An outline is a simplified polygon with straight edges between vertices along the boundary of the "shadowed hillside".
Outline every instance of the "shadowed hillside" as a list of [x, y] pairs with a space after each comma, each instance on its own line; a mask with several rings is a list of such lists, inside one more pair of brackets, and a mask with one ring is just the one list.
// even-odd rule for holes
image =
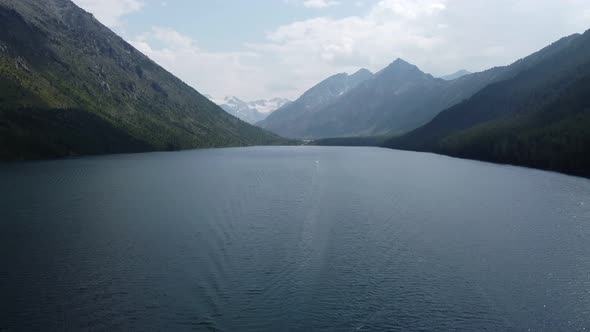
[[279, 137], [249, 125], [226, 113], [209, 100], [153, 62], [69, 0], [0, 0], [0, 156], [4, 159], [20, 159], [58, 157], [71, 155], [249, 145], [280, 143]]

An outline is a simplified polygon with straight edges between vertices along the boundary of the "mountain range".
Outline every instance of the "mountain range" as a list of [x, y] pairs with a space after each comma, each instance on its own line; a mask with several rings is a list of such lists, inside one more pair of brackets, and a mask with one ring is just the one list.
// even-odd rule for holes
[[454, 156], [542, 168], [590, 177], [590, 31], [566, 37], [530, 56], [520, 60], [507, 68], [509, 73], [505, 79], [489, 85], [479, 91], [474, 95], [458, 104], [443, 111], [427, 124], [401, 137], [395, 137], [386, 142], [384, 146], [400, 149], [435, 152]]
[[229, 96], [220, 101], [216, 101], [209, 96], [207, 97], [215, 102], [224, 110], [230, 114], [235, 116], [248, 123], [254, 124], [267, 118], [272, 113], [278, 109], [292, 102], [284, 98], [262, 99], [248, 102], [234, 96], [229, 97]]
[[[366, 75], [356, 84], [348, 85], [346, 89], [324, 89], [349, 76], [341, 74], [329, 78], [309, 90], [288, 107], [283, 107], [258, 125], [286, 137], [315, 140], [314, 144], [327, 145], [376, 145], [399, 149], [434, 152], [453, 156], [529, 166], [586, 176], [590, 176], [590, 79], [590, 30], [582, 34], [577, 34], [563, 38], [537, 52], [506, 66], [496, 67], [477, 73], [470, 73], [464, 70], [439, 78], [423, 72], [417, 67], [401, 59], [396, 60], [376, 74]], [[323, 103], [307, 103], [310, 94]]]
[[[501, 67], [483, 72], [464, 76], [459, 79], [446, 80], [424, 73], [417, 67], [401, 59], [397, 59], [385, 68], [375, 74], [363, 69], [361, 79], [354, 80], [355, 84], [344, 85], [346, 74], [340, 74], [329, 78], [307, 91], [303, 96], [287, 107], [281, 108], [258, 125], [285, 137], [301, 139], [313, 139], [358, 136], [393, 135], [403, 134], [426, 123], [443, 110], [464, 100], [485, 86], [501, 78], [504, 71]], [[322, 103], [314, 103], [309, 101], [311, 95]], [[359, 73], [349, 76], [354, 78]]]
[[[293, 103], [280, 109], [257, 125], [285, 137], [300, 139], [314, 139], [344, 137], [377, 136], [397, 136], [415, 129], [431, 120], [441, 111], [462, 101], [489, 84], [501, 80], [510, 75], [509, 67], [498, 67], [474, 74], [468, 74], [464, 71], [464, 75], [454, 79], [442, 79], [423, 72], [418, 67], [398, 58], [385, 68], [373, 75], [366, 69], [353, 75], [339, 74], [328, 78], [306, 92]], [[345, 84], [348, 77], [356, 78], [352, 84]]]
[[[258, 123], [259, 126], [283, 136], [298, 139], [312, 139], [377, 136], [400, 136], [426, 124], [441, 112], [470, 98], [484, 88], [492, 84], [510, 79], [522, 72], [542, 62], [545, 58], [558, 52], [567, 45], [568, 37], [538, 52], [507, 66], [496, 67], [477, 73], [472, 73], [462, 70], [446, 77], [436, 78], [402, 59], [397, 59], [374, 75], [365, 69], [354, 75], [339, 74], [328, 78], [306, 92], [293, 103], [278, 110], [264, 121]], [[348, 78], [353, 78], [361, 72], [361, 79], [353, 80], [354, 84], [346, 84]]]
[[203, 147], [236, 146], [287, 142], [277, 136], [248, 124], [229, 114], [138, 51], [86, 12], [69, 0], [0, 0], [0, 159], [24, 159], [58, 157], [86, 154], [185, 149]]
[[284, 137], [295, 138], [314, 138], [306, 134], [307, 130], [314, 124], [318, 112], [361, 84], [374, 76], [371, 72], [365, 69], [362, 69], [351, 75], [341, 73], [330, 77], [311, 88], [295, 101], [282, 107], [256, 125], [274, 132]]

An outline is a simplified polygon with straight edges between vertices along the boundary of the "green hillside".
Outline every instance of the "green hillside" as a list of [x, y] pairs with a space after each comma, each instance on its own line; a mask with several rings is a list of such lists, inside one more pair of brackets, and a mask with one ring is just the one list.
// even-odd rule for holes
[[535, 167], [590, 177], [590, 31], [582, 35], [576, 35], [565, 38], [556, 43], [559, 47], [550, 47], [533, 55], [539, 60], [520, 71], [510, 78], [490, 85], [467, 100], [442, 112], [428, 124], [406, 135], [389, 140], [385, 145], [392, 148], [435, 152], [454, 156]]
[[0, 159], [23, 159], [57, 157], [73, 155], [232, 146], [286, 143], [278, 136], [247, 124], [228, 114], [206, 98], [142, 54], [87, 13], [68, 0], [0, 0]]

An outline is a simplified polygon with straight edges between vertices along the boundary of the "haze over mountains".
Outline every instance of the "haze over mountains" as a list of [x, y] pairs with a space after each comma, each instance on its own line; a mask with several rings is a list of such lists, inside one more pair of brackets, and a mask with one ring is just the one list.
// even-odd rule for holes
[[462, 69], [455, 72], [455, 73], [439, 77], [442, 79], [447, 80], [453, 80], [470, 74], [472, 73], [464, 69]]
[[215, 102], [223, 109], [230, 114], [231, 114], [250, 124], [254, 124], [267, 118], [271, 113], [284, 106], [292, 102], [288, 99], [282, 98], [262, 99], [254, 101], [244, 101], [237, 97], [231, 96], [224, 97], [223, 100], [217, 101], [208, 95], [209, 99]]
[[[257, 125], [286, 137], [302, 139], [314, 139], [335, 137], [390, 135], [398, 135], [414, 129], [430, 120], [441, 111], [465, 99], [483, 87], [501, 77], [503, 69], [499, 68], [480, 73], [468, 75], [456, 80], [444, 80], [423, 72], [417, 67], [401, 59], [397, 59], [384, 69], [373, 75], [364, 69], [364, 74], [343, 89], [347, 74], [340, 74], [329, 78], [312, 88], [292, 104], [277, 111], [265, 121]], [[322, 103], [313, 103], [318, 99]]]
[[351, 75], [344, 73], [337, 74], [328, 78], [311, 88], [295, 101], [279, 109], [262, 121], [256, 125], [272, 131], [284, 137], [299, 138], [309, 138], [305, 133], [308, 128], [314, 124], [316, 114], [339, 98], [374, 76], [371, 72], [366, 69], [362, 69]]
[[426, 125], [406, 135], [390, 139], [385, 145], [393, 148], [435, 152], [461, 157], [516, 164], [590, 176], [590, 30], [582, 34], [576, 34], [562, 39], [534, 54], [515, 63], [507, 68], [504, 80], [487, 86], [472, 97], [442, 112]]
[[56, 157], [72, 155], [105, 153], [184, 149], [188, 148], [269, 144], [281, 141], [277, 136], [245, 123], [225, 112], [212, 102], [156, 64], [99, 22], [90, 14], [79, 8], [69, 0], [0, 0], [0, 157], [4, 159], [22, 159]]
[[[442, 153], [457, 156], [537, 167], [590, 176], [590, 50], [590, 31], [582, 35], [578, 34], [566, 37], [508, 66], [498, 67], [474, 74], [463, 70], [448, 76], [437, 78], [423, 72], [417, 67], [401, 59], [396, 60], [375, 75], [365, 75], [359, 83], [338, 89], [324, 89], [348, 77], [345, 73], [331, 77], [312, 88], [292, 104], [277, 111], [259, 125], [283, 136], [301, 139], [320, 139], [319, 144], [332, 145], [382, 145], [394, 148]], [[322, 103], [308, 102], [310, 94]]]

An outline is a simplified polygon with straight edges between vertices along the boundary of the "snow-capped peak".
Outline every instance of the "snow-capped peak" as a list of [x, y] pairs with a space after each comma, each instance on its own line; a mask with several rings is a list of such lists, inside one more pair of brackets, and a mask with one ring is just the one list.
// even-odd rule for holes
[[235, 96], [227, 96], [220, 100], [213, 98], [209, 95], [205, 95], [207, 98], [216, 103], [227, 112], [245, 121], [253, 124], [263, 120], [271, 113], [292, 101], [284, 98], [263, 99], [247, 102]]

